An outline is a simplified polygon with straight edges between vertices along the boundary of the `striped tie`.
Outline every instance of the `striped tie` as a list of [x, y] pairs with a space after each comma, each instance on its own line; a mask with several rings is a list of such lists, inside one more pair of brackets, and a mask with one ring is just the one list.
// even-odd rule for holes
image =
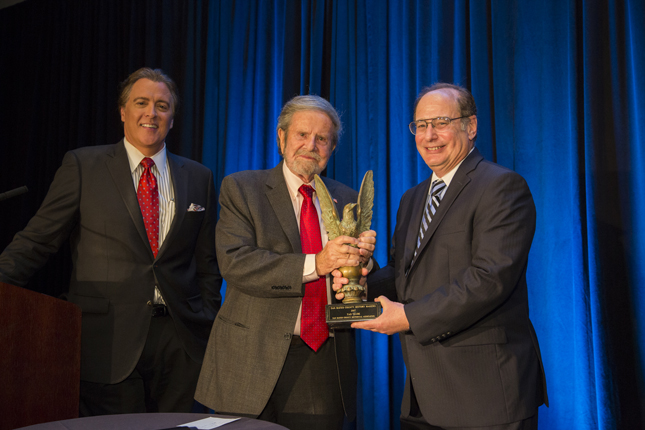
[[446, 187], [445, 182], [440, 179], [433, 182], [430, 194], [428, 197], [424, 213], [422, 218], [413, 258], [410, 264], [408, 271], [412, 268], [416, 260], [419, 248], [431, 221], [440, 203], [443, 191]]

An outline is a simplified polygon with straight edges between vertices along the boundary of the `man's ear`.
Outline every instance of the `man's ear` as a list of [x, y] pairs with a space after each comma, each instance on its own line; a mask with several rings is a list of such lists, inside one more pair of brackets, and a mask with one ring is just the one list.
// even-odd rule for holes
[[125, 110], [122, 106], [120, 109], [121, 119], [122, 122], [125, 122]]
[[469, 140], [474, 140], [477, 134], [477, 117], [478, 116], [474, 115], [470, 117], [470, 120], [467, 127], [467, 131]]
[[284, 156], [284, 150], [285, 146], [286, 134], [284, 130], [280, 128], [277, 131], [279, 140], [278, 147], [280, 155]]

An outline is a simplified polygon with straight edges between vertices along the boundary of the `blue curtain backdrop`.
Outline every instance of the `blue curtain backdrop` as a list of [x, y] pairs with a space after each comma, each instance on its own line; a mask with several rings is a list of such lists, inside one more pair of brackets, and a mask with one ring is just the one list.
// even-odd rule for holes
[[[171, 151], [199, 160], [212, 169], [218, 181], [236, 170], [272, 168], [279, 162], [275, 136], [276, 119], [283, 104], [294, 95], [313, 93], [328, 98], [341, 114], [345, 131], [325, 174], [357, 188], [366, 170], [374, 169], [377, 194], [373, 228], [378, 232], [377, 260], [384, 265], [401, 194], [431, 174], [419, 156], [408, 128], [414, 99], [420, 88], [438, 81], [457, 82], [471, 89], [479, 107], [478, 149], [489, 159], [515, 170], [526, 178], [536, 201], [538, 220], [528, 271], [531, 316], [541, 343], [551, 406], [540, 408], [540, 429], [643, 429], [645, 401], [645, 289], [645, 195], [643, 126], [645, 113], [645, 0], [442, 1], [384, 0], [221, 1], [30, 0], [0, 11], [0, 192], [27, 184], [30, 194], [0, 203], [0, 247], [4, 247], [37, 209], [65, 151], [81, 146], [114, 143], [123, 135], [116, 109], [116, 84], [139, 66], [161, 67], [178, 82], [183, 102], [167, 143]], [[358, 332], [358, 352], [360, 366], [358, 429], [396, 429], [405, 371], [397, 338]], [[55, 295], [65, 287], [69, 257], [64, 251], [33, 280], [30, 287]]]

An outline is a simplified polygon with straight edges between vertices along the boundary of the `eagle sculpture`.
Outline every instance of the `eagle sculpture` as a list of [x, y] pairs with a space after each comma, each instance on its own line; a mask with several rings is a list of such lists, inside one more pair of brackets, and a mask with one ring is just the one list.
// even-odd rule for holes
[[[368, 170], [364, 177], [360, 189], [357, 203], [350, 203], [345, 206], [343, 210], [343, 217], [340, 221], [336, 206], [329, 192], [321, 178], [315, 174], [315, 179], [316, 193], [320, 203], [323, 222], [327, 231], [328, 239], [331, 240], [339, 236], [344, 235], [357, 238], [363, 232], [369, 230], [371, 225], [373, 211], [374, 187], [373, 174], [372, 170]], [[356, 219], [353, 212], [356, 207]]]

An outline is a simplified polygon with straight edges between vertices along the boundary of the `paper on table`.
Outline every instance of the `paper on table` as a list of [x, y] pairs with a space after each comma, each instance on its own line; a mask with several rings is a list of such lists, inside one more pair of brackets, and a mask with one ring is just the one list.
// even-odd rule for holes
[[184, 424], [178, 426], [181, 427], [191, 427], [196, 428], [202, 430], [207, 430], [217, 428], [234, 421], [239, 420], [239, 418], [225, 418], [210, 417], [191, 422]]

